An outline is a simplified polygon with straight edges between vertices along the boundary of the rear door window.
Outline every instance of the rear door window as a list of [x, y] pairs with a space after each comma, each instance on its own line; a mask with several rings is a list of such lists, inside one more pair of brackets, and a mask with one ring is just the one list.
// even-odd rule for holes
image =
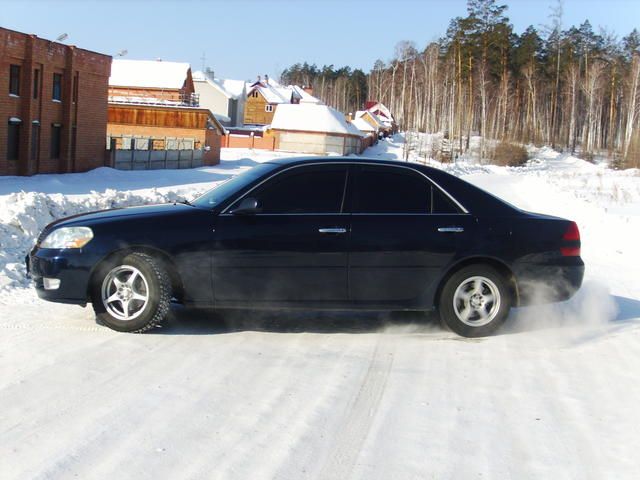
[[429, 181], [422, 175], [410, 169], [390, 166], [362, 166], [357, 169], [354, 185], [353, 204], [353, 213], [378, 214], [406, 214], [459, 213], [452, 201], [438, 188]]
[[356, 175], [353, 202], [353, 213], [414, 213], [419, 214], [430, 213], [430, 198], [431, 194], [429, 186], [425, 179], [414, 172], [403, 168], [390, 167], [362, 166]]

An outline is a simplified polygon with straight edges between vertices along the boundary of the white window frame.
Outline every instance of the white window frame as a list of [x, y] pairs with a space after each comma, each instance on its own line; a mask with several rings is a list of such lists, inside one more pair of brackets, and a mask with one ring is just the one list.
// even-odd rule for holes
[[273, 110], [273, 105], [269, 104], [266, 104], [265, 107], [265, 112], [270, 113], [272, 113], [274, 109]]

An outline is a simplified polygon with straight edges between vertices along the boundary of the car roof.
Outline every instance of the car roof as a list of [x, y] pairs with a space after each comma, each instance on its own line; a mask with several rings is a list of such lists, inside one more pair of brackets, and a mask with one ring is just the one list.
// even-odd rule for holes
[[302, 156], [298, 157], [288, 157], [272, 159], [265, 163], [269, 163], [286, 166], [299, 165], [309, 163], [320, 163], [324, 162], [333, 163], [349, 163], [353, 164], [364, 163], [373, 163], [382, 165], [403, 166], [419, 170], [423, 169], [434, 170], [433, 168], [411, 162], [388, 159], [380, 159], [364, 157], [327, 156]]

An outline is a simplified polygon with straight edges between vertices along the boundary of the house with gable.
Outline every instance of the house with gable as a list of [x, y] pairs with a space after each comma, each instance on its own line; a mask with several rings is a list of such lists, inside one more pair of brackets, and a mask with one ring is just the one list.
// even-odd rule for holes
[[388, 108], [383, 104], [379, 102], [375, 101], [367, 101], [365, 104], [365, 110], [369, 112], [375, 116], [378, 121], [382, 124], [384, 128], [382, 129], [384, 137], [397, 132], [397, 125], [393, 116]]
[[275, 149], [283, 151], [313, 154], [332, 154], [343, 155], [358, 154], [362, 152], [364, 148], [363, 139], [367, 136], [345, 118], [344, 114], [329, 106], [311, 103], [301, 103], [299, 104], [280, 104], [275, 112], [270, 131], [276, 137]]
[[241, 80], [220, 79], [215, 77], [213, 71], [208, 69], [203, 72], [199, 71], [194, 72], [193, 79], [196, 94], [197, 94], [201, 107], [209, 109], [223, 125], [230, 127], [237, 127], [243, 125], [244, 117], [244, 108], [246, 100], [247, 84]]
[[302, 96], [299, 91], [290, 87], [284, 87], [271, 80], [267, 76], [263, 79], [259, 76], [257, 81], [250, 86], [247, 92], [244, 116], [244, 125], [268, 125], [272, 122], [277, 106], [284, 104], [298, 104], [302, 101]]

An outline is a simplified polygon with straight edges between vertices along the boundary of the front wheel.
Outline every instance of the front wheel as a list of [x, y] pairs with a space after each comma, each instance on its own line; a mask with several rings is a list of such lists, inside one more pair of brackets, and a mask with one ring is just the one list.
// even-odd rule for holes
[[510, 311], [512, 300], [508, 285], [503, 276], [493, 268], [487, 265], [471, 265], [460, 270], [452, 275], [445, 284], [440, 295], [438, 308], [442, 324], [459, 335], [467, 337], [480, 337], [492, 334], [504, 323]]
[[141, 253], [131, 253], [123, 258], [102, 267], [96, 276], [96, 280], [93, 286], [92, 299], [97, 321], [116, 331], [141, 333], [151, 329], [163, 321], [168, 316], [171, 297], [171, 281], [166, 271], [158, 260], [148, 255]]

